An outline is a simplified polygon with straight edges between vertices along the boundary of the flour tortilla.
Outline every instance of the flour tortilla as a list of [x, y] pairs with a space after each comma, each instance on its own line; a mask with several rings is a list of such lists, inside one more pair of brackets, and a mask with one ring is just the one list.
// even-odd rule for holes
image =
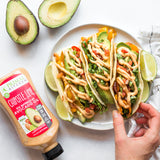
[[[89, 68], [88, 62], [86, 57], [85, 54], [85, 53], [82, 47], [80, 46], [81, 51], [82, 49], [83, 56], [85, 63], [84, 68], [85, 66], [86, 78], [88, 83], [92, 91], [97, 98], [101, 104], [106, 106], [106, 105], [103, 101], [101, 97], [94, 86], [93, 87], [92, 80], [92, 79], [88, 70]], [[113, 50], [114, 44], [114, 39], [113, 37], [111, 41], [110, 56], [110, 83], [111, 85], [111, 80], [113, 76], [113, 70], [112, 72], [113, 68], [113, 54], [114, 48]]]
[[[120, 106], [118, 104], [116, 98], [115, 100], [115, 95], [113, 89], [113, 85], [116, 78], [116, 73], [117, 63], [117, 59], [116, 52], [117, 44], [114, 44], [114, 45], [113, 49], [114, 47], [113, 62], [113, 72], [112, 74], [113, 76], [111, 81], [110, 90], [115, 102], [116, 107], [118, 111], [120, 110]], [[136, 112], [139, 107], [139, 105], [141, 101], [143, 90], [143, 82], [140, 71], [140, 57], [141, 49], [139, 48], [140, 49], [138, 63], [139, 66], [138, 71], [139, 84], [140, 92], [136, 102], [135, 103], [132, 108], [132, 112], [131, 115], [132, 115]]]
[[[64, 105], [67, 109], [70, 114], [73, 115], [73, 112], [72, 114], [70, 106], [68, 102], [64, 97], [64, 85], [62, 80], [57, 78], [57, 76], [59, 73], [59, 71], [57, 67], [56, 66], [56, 62], [54, 56], [51, 57], [53, 62], [52, 69], [52, 73], [54, 76], [53, 75], [56, 84], [57, 86], [58, 91], [61, 98], [64, 104]], [[81, 52], [80, 57], [80, 58], [84, 67], [83, 69], [84, 69], [85, 74], [87, 83], [89, 84], [88, 81], [86, 74], [86, 70], [84, 57], [83, 56]], [[94, 93], [90, 85], [89, 86], [92, 92], [96, 99], [100, 102], [100, 100], [98, 96]], [[61, 53], [61, 51], [56, 54], [60, 55]], [[70, 48], [69, 46], [68, 48]], [[81, 104], [80, 102], [79, 104]]]

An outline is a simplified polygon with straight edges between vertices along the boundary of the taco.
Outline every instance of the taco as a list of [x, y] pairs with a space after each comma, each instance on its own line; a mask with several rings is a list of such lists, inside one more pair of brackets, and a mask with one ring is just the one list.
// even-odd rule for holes
[[94, 94], [90, 88], [87, 81], [85, 72], [84, 67], [85, 63], [83, 58], [81, 49], [77, 46], [73, 46], [70, 48], [65, 49], [58, 54], [59, 53], [54, 53], [52, 60], [53, 60], [53, 68], [52, 72], [54, 73], [55, 77], [56, 84], [61, 98], [69, 112], [76, 117], [77, 115], [81, 122], [85, 122], [86, 119], [90, 119], [93, 118], [96, 112], [106, 110], [106, 107], [101, 104]]
[[110, 104], [114, 104], [114, 101], [112, 96], [110, 92], [110, 81], [112, 77], [113, 59], [113, 44], [114, 38], [116, 34], [114, 30], [113, 29], [109, 29], [106, 27], [100, 29], [98, 33], [91, 36], [92, 37], [86, 38], [82, 37], [81, 40], [81, 49], [83, 50], [83, 54], [85, 61], [86, 73], [86, 77], [93, 92], [99, 97], [101, 104], [106, 105]]
[[133, 44], [128, 42], [126, 43], [120, 42], [122, 43], [115, 44], [114, 51], [114, 63], [113, 76], [111, 84], [111, 92], [114, 98], [116, 106], [119, 112], [122, 114], [124, 118], [128, 118], [133, 114], [135, 113], [139, 106], [139, 104], [141, 100], [143, 88], [143, 81], [141, 77], [140, 70], [140, 55], [141, 49], [136, 46]]

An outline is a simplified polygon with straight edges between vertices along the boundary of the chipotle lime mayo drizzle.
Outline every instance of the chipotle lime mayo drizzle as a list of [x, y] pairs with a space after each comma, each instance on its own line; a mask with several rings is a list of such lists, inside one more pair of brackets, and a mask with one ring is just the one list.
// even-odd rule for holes
[[[102, 43], [98, 43], [97, 40], [97, 36], [95, 33], [92, 37], [91, 35], [92, 40], [88, 45], [88, 49], [92, 56], [95, 60], [89, 60], [91, 63], [96, 64], [99, 68], [103, 70], [104, 76], [96, 73], [92, 74], [93, 73], [89, 73], [91, 78], [96, 81], [98, 86], [102, 89], [105, 90], [109, 90], [109, 84], [107, 82], [111, 81], [110, 80], [110, 75], [101, 67], [105, 67], [109, 69], [110, 69], [110, 57], [109, 55], [105, 55], [105, 54], [104, 50], [107, 49], [105, 45]], [[106, 83], [107, 84], [103, 85], [101, 84], [99, 79], [101, 79], [105, 81]], [[95, 50], [103, 59], [102, 61], [94, 52]]]
[[[122, 98], [123, 96], [121, 92], [118, 92], [117, 95], [117, 99], [120, 106], [126, 109], [129, 109], [131, 106], [131, 101], [130, 97], [132, 96], [136, 96], [138, 94], [138, 90], [137, 86], [135, 82], [135, 78], [136, 78], [132, 71], [133, 69], [137, 69], [139, 65], [139, 62], [137, 62], [137, 56], [132, 51], [125, 47], [121, 47], [117, 49], [117, 53], [121, 54], [124, 57], [130, 57], [132, 61], [134, 64], [134, 66], [132, 66], [128, 63], [121, 59], [119, 61], [117, 58], [117, 60], [120, 65], [124, 65], [125, 66], [129, 69], [129, 73], [124, 70], [120, 68], [117, 68], [117, 73], [121, 75], [128, 80], [127, 81], [127, 82], [131, 81], [134, 87], [134, 91], [133, 92], [129, 91], [128, 87], [127, 86], [128, 82], [127, 84], [119, 77], [116, 78], [116, 82], [122, 87], [124, 92], [125, 92], [127, 97], [126, 98], [127, 103], [124, 103], [123, 99]], [[127, 52], [128, 53], [123, 53], [122, 50], [126, 50]]]
[[[7, 114], [11, 120], [18, 134], [23, 145], [27, 147], [40, 150], [47, 155], [49, 151], [50, 151], [56, 147], [57, 147], [58, 143], [56, 141], [59, 124], [58, 120], [56, 119], [46, 106], [38, 94], [34, 86], [28, 73], [25, 69], [21, 68], [19, 68], [4, 77], [0, 79], [0, 101], [3, 106], [4, 107], [2, 107]], [[27, 122], [29, 119], [30, 123]], [[31, 128], [32, 125], [32, 130]]]
[[[79, 107], [79, 106], [74, 103], [76, 100], [76, 98], [72, 99], [69, 98], [67, 94], [68, 92], [68, 90], [72, 93], [75, 98], [76, 96], [84, 100], [88, 100], [90, 103], [94, 100], [92, 98], [87, 95], [89, 94], [80, 91], [73, 85], [67, 82], [70, 81], [76, 85], [80, 85], [84, 87], [85, 88], [87, 84], [87, 81], [81, 78], [81, 76], [79, 77], [77, 77], [72, 74], [63, 67], [61, 66], [56, 62], [56, 67], [61, 71], [66, 74], [65, 76], [64, 74], [61, 78], [64, 84], [64, 98], [68, 101], [70, 105], [74, 105], [86, 118], [92, 118], [94, 115], [95, 114], [94, 111], [90, 111], [90, 113], [88, 113], [83, 109]], [[80, 74], [80, 75], [84, 73], [83, 68], [82, 70], [82, 65], [80, 61], [73, 53], [72, 48], [68, 49], [63, 50], [63, 51], [65, 58], [66, 61], [69, 65], [69, 69], [75, 70], [76, 72], [76, 73]], [[70, 57], [71, 57], [78, 63], [75, 63], [75, 65], [72, 63]], [[70, 76], [71, 77], [67, 77], [66, 75]], [[80, 55], [81, 57], [81, 52]], [[81, 58], [82, 60], [82, 57]]]
[[[134, 66], [129, 65], [128, 63], [121, 59], [119, 60], [119, 64], [124, 65], [131, 69], [135, 69], [138, 68], [137, 58], [136, 54], [131, 51], [127, 48], [123, 47], [121, 47], [117, 49], [117, 52], [123, 56], [124, 57], [130, 57], [131, 58], [133, 63], [134, 63]], [[121, 51], [124, 49], [129, 53], [125, 53], [125, 54]]]

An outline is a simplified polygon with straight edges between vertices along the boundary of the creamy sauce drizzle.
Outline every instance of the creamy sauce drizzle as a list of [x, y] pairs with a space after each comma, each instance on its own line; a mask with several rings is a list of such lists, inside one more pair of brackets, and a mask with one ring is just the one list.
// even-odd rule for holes
[[[137, 55], [128, 49], [129, 48], [123, 47], [121, 47], [117, 49], [117, 53], [120, 54], [124, 57], [130, 57], [132, 61], [134, 64], [134, 66], [132, 66], [128, 63], [121, 59], [119, 61], [117, 58], [118, 63], [121, 65], [123, 65], [127, 67], [129, 71], [126, 71], [120, 68], [117, 68], [117, 74], [119, 74], [123, 76], [123, 77], [127, 79], [127, 83], [126, 83], [119, 77], [116, 78], [116, 82], [121, 86], [126, 95], [124, 101], [124, 97], [122, 93], [120, 92], [117, 93], [117, 98], [118, 104], [122, 107], [126, 109], [129, 109], [131, 106], [131, 98], [129, 97], [134, 96], [136, 96], [138, 93], [138, 89], [135, 82], [135, 78], [136, 78], [132, 71], [133, 69], [137, 69], [139, 65], [137, 61]], [[127, 88], [128, 81], [131, 81], [134, 87], [134, 91], [133, 92], [129, 91], [128, 86]], [[123, 53], [122, 51], [123, 49], [127, 51], [129, 53]]]
[[[80, 98], [84, 100], [88, 100], [90, 103], [94, 100], [85, 92], [82, 92], [78, 90], [75, 86], [75, 85], [79, 85], [83, 86], [85, 90], [86, 84], [87, 86], [87, 81], [81, 78], [83, 77], [79, 76], [84, 73], [84, 70], [83, 72], [81, 61], [73, 54], [73, 50], [71, 49], [67, 49], [63, 51], [65, 58], [66, 62], [69, 66], [69, 69], [72, 70], [77, 71], [75, 72], [79, 74], [80, 75], [77, 77], [61, 66], [57, 63], [56, 64], [57, 68], [64, 73], [66, 74], [61, 77], [61, 78], [64, 83], [64, 97], [69, 103], [74, 104], [79, 111], [81, 112], [84, 117], [88, 118], [88, 119], [93, 117], [95, 114], [94, 110], [90, 110], [89, 114], [88, 112], [87, 112], [79, 106], [74, 103], [76, 100], [76, 95], [79, 99]], [[71, 92], [72, 96], [72, 98], [68, 98], [70, 97], [66, 94], [69, 92]], [[72, 57], [75, 61], [75, 63], [74, 65], [72, 61], [71, 63], [71, 59]], [[70, 83], [68, 81], [72, 82], [74, 84], [72, 84]], [[68, 75], [69, 77], [66, 76]], [[73, 97], [74, 95], [74, 99]]]
[[[105, 82], [109, 82], [110, 80], [110, 75], [101, 67], [105, 67], [109, 69], [110, 69], [110, 67], [109, 63], [105, 63], [109, 60], [109, 56], [105, 55], [105, 54], [104, 50], [105, 52], [106, 46], [102, 43], [98, 43], [97, 40], [97, 35], [95, 34], [91, 37], [92, 39], [92, 43], [91, 41], [88, 45], [88, 49], [90, 53], [94, 59], [95, 60], [90, 60], [90, 62], [96, 64], [99, 68], [103, 70], [103, 74], [105, 75], [101, 75], [96, 73], [90, 73], [92, 79], [94, 79], [97, 83], [97, 84], [101, 89], [105, 90], [109, 90], [109, 86], [106, 86], [109, 84], [107, 83], [104, 85], [101, 84], [99, 80], [100, 79], [104, 80]], [[99, 56], [98, 56], [93, 52], [97, 52]], [[102, 58], [102, 59], [100, 58], [101, 56]]]

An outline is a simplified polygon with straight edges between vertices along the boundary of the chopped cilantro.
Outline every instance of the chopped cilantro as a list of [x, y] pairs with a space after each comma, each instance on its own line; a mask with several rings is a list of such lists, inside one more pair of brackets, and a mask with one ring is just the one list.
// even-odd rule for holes
[[102, 67], [104, 70], [105, 71], [109, 74], [110, 72], [106, 67]]
[[116, 55], [118, 60], [123, 59], [122, 55], [118, 53]]
[[102, 85], [105, 85], [105, 81], [101, 79], [100, 82]]
[[94, 79], [92, 82], [94, 87], [97, 88], [98, 86], [96, 81]]

